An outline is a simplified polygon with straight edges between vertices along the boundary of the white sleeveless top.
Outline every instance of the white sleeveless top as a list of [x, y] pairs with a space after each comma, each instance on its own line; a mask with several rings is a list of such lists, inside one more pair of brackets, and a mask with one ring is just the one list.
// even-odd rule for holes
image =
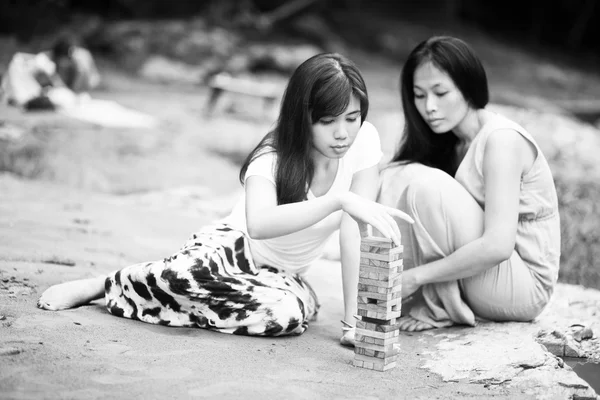
[[[258, 266], [266, 265], [276, 267], [292, 273], [302, 274], [322, 255], [323, 249], [329, 236], [340, 227], [342, 211], [337, 211], [313, 225], [300, 231], [276, 238], [260, 240], [248, 238], [249, 243], [254, 262]], [[349, 191], [354, 173], [378, 164], [383, 156], [377, 129], [370, 123], [365, 120], [352, 146], [340, 160], [336, 176], [328, 194], [341, 193]], [[276, 154], [271, 152], [261, 155], [249, 165], [244, 179], [256, 175], [264, 177], [275, 185], [275, 176]], [[234, 206], [232, 213], [221, 222], [247, 233], [245, 210], [245, 195]], [[315, 198], [309, 190], [308, 199]]]

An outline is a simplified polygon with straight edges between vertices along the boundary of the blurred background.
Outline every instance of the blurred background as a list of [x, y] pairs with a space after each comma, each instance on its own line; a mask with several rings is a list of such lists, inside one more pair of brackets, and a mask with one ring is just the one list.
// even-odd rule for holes
[[482, 58], [490, 81], [492, 107], [521, 123], [536, 137], [552, 166], [560, 201], [562, 225], [562, 260], [560, 281], [600, 288], [600, 141], [600, 2], [596, 0], [507, 0], [503, 1], [449, 0], [177, 0], [5, 0], [0, 3], [0, 72], [5, 78], [15, 54], [47, 52], [59, 38], [67, 36], [92, 53], [101, 77], [100, 85], [86, 95], [102, 103], [67, 111], [28, 111], [5, 102], [0, 107], [0, 172], [12, 179], [50, 182], [94, 193], [110, 194], [137, 207], [173, 208], [206, 219], [225, 214], [241, 188], [236, 178], [243, 158], [272, 126], [287, 78], [303, 60], [322, 51], [336, 51], [347, 55], [358, 64], [366, 78], [372, 105], [368, 117], [379, 130], [386, 157], [391, 157], [402, 134], [402, 115], [397, 86], [402, 63], [414, 45], [432, 35], [450, 34], [468, 41]]

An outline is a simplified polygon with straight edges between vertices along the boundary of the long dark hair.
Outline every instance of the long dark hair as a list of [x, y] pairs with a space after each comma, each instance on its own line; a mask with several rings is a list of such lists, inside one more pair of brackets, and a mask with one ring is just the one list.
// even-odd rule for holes
[[248, 165], [265, 152], [275, 152], [277, 161], [275, 172], [275, 181], [278, 204], [288, 204], [305, 200], [313, 177], [314, 169], [311, 157], [312, 141], [312, 125], [325, 116], [338, 116], [346, 110], [353, 95], [360, 99], [361, 123], [366, 119], [369, 104], [367, 90], [363, 77], [355, 64], [344, 56], [334, 53], [324, 53], [313, 56], [301, 64], [292, 75], [289, 81], [282, 100], [279, 117], [274, 129], [266, 135], [247, 157], [240, 171], [239, 178], [243, 185]]
[[475, 109], [483, 109], [489, 101], [488, 84], [486, 74], [481, 62], [471, 47], [463, 41], [457, 38], [445, 36], [436, 36], [428, 39], [417, 45], [409, 55], [402, 69], [400, 84], [400, 88], [405, 120], [404, 134], [399, 148], [391, 162], [417, 162], [443, 170], [454, 176], [457, 166], [455, 162], [454, 151], [458, 138], [451, 132], [442, 135], [436, 134], [430, 129], [417, 110], [414, 100], [414, 73], [419, 66], [430, 61], [434, 66], [445, 72], [453, 81], [469, 105]]

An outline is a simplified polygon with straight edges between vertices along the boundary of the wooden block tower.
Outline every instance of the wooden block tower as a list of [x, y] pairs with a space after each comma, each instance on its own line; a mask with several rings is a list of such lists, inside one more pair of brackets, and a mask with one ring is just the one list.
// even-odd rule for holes
[[354, 366], [380, 371], [385, 371], [395, 367], [399, 349], [397, 348], [399, 334], [397, 321], [401, 313], [401, 279], [403, 268], [403, 246], [396, 246], [390, 239], [370, 236], [362, 237], [358, 291], [358, 320], [356, 326]]

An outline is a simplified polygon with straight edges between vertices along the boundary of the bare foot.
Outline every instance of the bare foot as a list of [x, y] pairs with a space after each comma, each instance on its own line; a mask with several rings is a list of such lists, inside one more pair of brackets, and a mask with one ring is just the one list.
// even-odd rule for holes
[[52, 286], [43, 292], [36, 305], [42, 309], [56, 311], [75, 307], [83, 305], [100, 298], [104, 297], [104, 284], [106, 276], [101, 277], [86, 279], [72, 281]]
[[434, 326], [428, 323], [417, 320], [410, 316], [403, 316], [398, 320], [399, 326], [399, 331], [406, 331], [413, 332], [422, 331], [435, 328]]
[[350, 324], [343, 320], [342, 321], [341, 321], [343, 325], [342, 330], [342, 336], [340, 340], [341, 345], [349, 347], [355, 347], [355, 340], [356, 328]]

